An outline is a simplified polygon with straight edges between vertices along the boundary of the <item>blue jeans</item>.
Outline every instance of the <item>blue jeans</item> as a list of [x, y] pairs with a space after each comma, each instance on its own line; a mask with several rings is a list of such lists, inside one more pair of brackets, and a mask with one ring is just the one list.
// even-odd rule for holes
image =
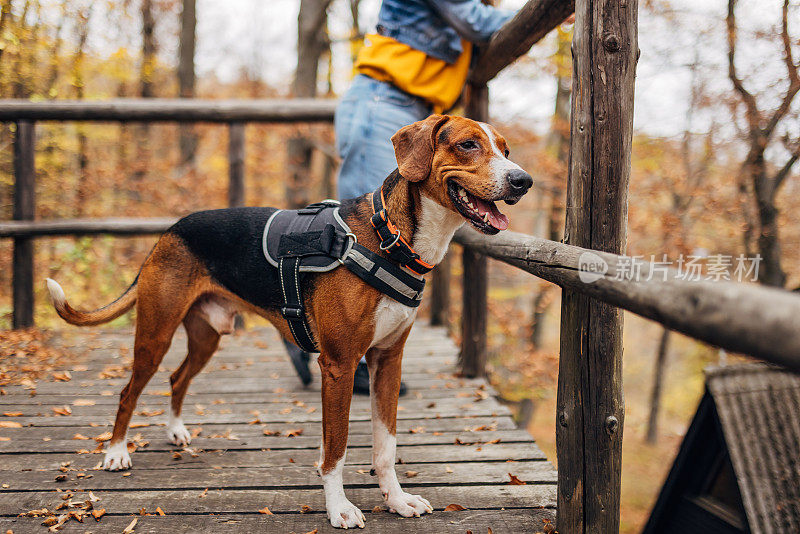
[[431, 112], [431, 106], [421, 99], [399, 90], [390, 83], [381, 82], [360, 74], [355, 77], [351, 86], [338, 105], [335, 115], [335, 130], [337, 151], [342, 159], [338, 177], [338, 194], [340, 199], [354, 198], [375, 190], [397, 166], [391, 136], [402, 127], [427, 117]]

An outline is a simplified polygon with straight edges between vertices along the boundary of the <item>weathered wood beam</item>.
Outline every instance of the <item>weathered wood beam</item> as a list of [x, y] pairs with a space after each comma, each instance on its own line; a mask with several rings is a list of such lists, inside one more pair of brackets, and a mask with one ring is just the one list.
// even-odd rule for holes
[[[33, 221], [35, 213], [35, 123], [28, 121], [17, 121], [14, 142], [14, 195], [13, 218], [18, 221]], [[13, 316], [12, 325], [14, 329], [34, 326], [34, 293], [33, 289], [34, 263], [34, 243], [29, 237], [17, 236], [14, 240], [12, 267]]]
[[575, 6], [575, 0], [529, 0], [508, 23], [495, 33], [487, 46], [478, 59], [476, 64], [470, 74], [470, 80], [477, 84], [484, 84], [493, 78], [502, 70], [520, 57], [527, 53], [529, 49], [574, 12]]
[[135, 121], [220, 122], [224, 123], [235, 122], [332, 122], [337, 102], [331, 99], [218, 100], [184, 99], [152, 99], [114, 99], [98, 101], [60, 101], [32, 102], [24, 100], [0, 99], [0, 121], [34, 120], [49, 121], [110, 121], [131, 122]]
[[[638, 52], [637, 35], [637, 0], [577, 0], [575, 6], [576, 17], [573, 38], [573, 64], [570, 161], [567, 187], [565, 241], [569, 244], [618, 254], [625, 253], [628, 189], [631, 164], [635, 71]], [[624, 404], [622, 377], [622, 339], [623, 319], [621, 310], [603, 301], [588, 298], [585, 294], [565, 289], [562, 293], [559, 375], [557, 391], [557, 456], [565, 461], [559, 463], [558, 500], [558, 529], [565, 532], [619, 532]]]
[[24, 238], [50, 236], [107, 234], [112, 235], [149, 235], [162, 233], [178, 220], [173, 217], [163, 218], [104, 218], [47, 220], [29, 221], [6, 221], [0, 222], [0, 238]]
[[229, 124], [229, 182], [228, 193], [229, 207], [240, 207], [245, 205], [245, 123], [241, 122], [237, 122]]
[[[684, 273], [628, 257], [590, 250], [508, 231], [496, 236], [484, 236], [473, 230], [464, 228], [456, 232], [455, 241], [467, 248], [517, 267], [560, 286], [635, 313], [686, 335], [732, 352], [747, 354], [800, 372], [800, 295], [785, 291], [753, 284], [728, 281], [687, 281]], [[588, 284], [580, 278], [590, 278], [588, 264], [608, 265], [607, 271]], [[636, 279], [630, 279], [618, 273], [637, 273]]]
[[[464, 250], [462, 257], [463, 272], [462, 281], [462, 312], [461, 316], [462, 338], [459, 362], [461, 373], [467, 377], [484, 376], [487, 358], [488, 262], [485, 256], [472, 250]], [[467, 86], [466, 101], [466, 116], [477, 121], [487, 122], [489, 95], [487, 86], [483, 84], [471, 84]]]

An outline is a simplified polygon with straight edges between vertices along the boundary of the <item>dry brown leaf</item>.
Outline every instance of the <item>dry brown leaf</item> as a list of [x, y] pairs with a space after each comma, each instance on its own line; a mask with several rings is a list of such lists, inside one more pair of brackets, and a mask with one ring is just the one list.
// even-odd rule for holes
[[93, 400], [89, 399], [77, 399], [71, 403], [75, 406], [93, 406], [97, 403]]
[[133, 519], [127, 527], [123, 530], [123, 534], [132, 534], [134, 531], [135, 526], [138, 522], [138, 518], [134, 517]]
[[67, 416], [72, 414], [72, 411], [70, 407], [66, 405], [65, 405], [61, 407], [53, 407], [52, 410], [58, 415], [63, 416]]
[[409, 432], [413, 434], [420, 433], [424, 433], [425, 431], [425, 427], [423, 426], [419, 426], [414, 428], [409, 429]]
[[193, 429], [191, 433], [191, 437], [194, 438], [198, 437], [203, 431], [202, 427], [197, 427]]
[[23, 412], [15, 411], [13, 412], [5, 412], [4, 411], [3, 416], [10, 417], [19, 417], [23, 415]]
[[156, 513], [160, 516], [164, 516], [166, 515], [164, 511], [159, 507], [156, 508]]
[[407, 471], [406, 470], [405, 475], [407, 478], [411, 478], [416, 477], [419, 473], [415, 471]]
[[463, 511], [468, 509], [459, 504], [448, 504], [444, 509], [444, 511], [448, 512], [457, 511]]
[[280, 434], [280, 431], [273, 431], [266, 428], [263, 429], [263, 434], [267, 436], [278, 435]]
[[104, 508], [100, 509], [95, 509], [91, 511], [91, 515], [93, 516], [96, 521], [99, 521], [102, 516], [106, 514], [106, 510], [107, 509]]
[[316, 528], [311, 531], [304, 533], [302, 534], [318, 534], [318, 528], [317, 530]]
[[453, 469], [448, 466], [446, 466], [445, 472], [448, 473], [452, 473], [454, 472]]
[[71, 376], [70, 371], [66, 370], [60, 373], [53, 373], [53, 378], [58, 381], [70, 381], [72, 377]]
[[371, 512], [374, 513], [379, 513], [383, 512], [383, 508], [379, 505], [376, 505], [372, 510]]
[[149, 427], [150, 425], [150, 423], [142, 422], [138, 422], [136, 423], [131, 423], [129, 426], [129, 428], [136, 428]]
[[302, 428], [298, 428], [296, 429], [292, 429], [288, 430], [283, 434], [287, 437], [294, 437], [299, 436], [304, 433]]
[[12, 421], [0, 421], [0, 428], [22, 428], [22, 424], [18, 422]]
[[94, 437], [94, 440], [98, 442], [102, 442], [110, 440], [112, 436], [112, 431], [108, 431], [103, 433], [99, 435]]
[[265, 507], [257, 511], [261, 514], [268, 515], [274, 515], [269, 509], [269, 508], [265, 506]]
[[301, 508], [301, 513], [307, 513], [311, 511], [313, 509], [308, 505], [302, 505]]
[[134, 413], [137, 415], [148, 417], [162, 415], [164, 412], [163, 408], [158, 410], [141, 410]]
[[77, 433], [71, 438], [74, 440], [89, 440], [90, 438], [79, 433]]
[[526, 485], [527, 483], [521, 480], [514, 475], [510, 473], [508, 473], [510, 480], [508, 483], [510, 485]]

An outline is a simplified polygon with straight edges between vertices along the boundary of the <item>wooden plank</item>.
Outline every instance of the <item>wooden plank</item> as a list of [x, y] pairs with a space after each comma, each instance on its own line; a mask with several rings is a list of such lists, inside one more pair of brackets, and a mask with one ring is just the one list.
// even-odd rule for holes
[[[627, 200], [632, 136], [634, 80], [637, 55], [637, 2], [618, 3], [611, 0], [577, 0], [573, 45], [573, 93], [571, 127], [570, 167], [567, 188], [565, 241], [569, 244], [619, 254], [626, 248]], [[619, 532], [622, 441], [624, 406], [622, 383], [622, 311], [612, 306], [566, 289], [562, 294], [561, 344], [557, 401], [557, 451], [559, 459], [558, 520], [559, 529], [566, 532]]]
[[72, 101], [68, 100], [37, 102], [10, 99], [0, 100], [0, 121], [38, 120], [47, 121], [85, 121], [156, 122], [161, 121], [230, 123], [235, 122], [264, 122], [271, 123], [294, 122], [332, 122], [337, 102], [331, 99], [285, 99], [221, 100], [150, 98], [146, 99], [114, 99], [98, 101]]
[[561, 23], [575, 11], [575, 0], [529, 0], [516, 14], [515, 16], [494, 34], [485, 50], [478, 58], [469, 76], [470, 80], [477, 84], [484, 84], [493, 78], [501, 71], [517, 59], [527, 53], [530, 48]]
[[[484, 377], [487, 357], [487, 335], [488, 283], [487, 279], [488, 265], [486, 257], [470, 249], [465, 249], [462, 254], [463, 273], [462, 280], [462, 316], [461, 320], [462, 342], [459, 357], [459, 365], [463, 375], [469, 377]], [[485, 84], [467, 84], [466, 116], [477, 121], [488, 122], [488, 89]]]
[[245, 205], [245, 123], [241, 122], [231, 122], [228, 127], [229, 135], [229, 148], [228, 152], [229, 158], [229, 170], [228, 203], [229, 207], [240, 207]]
[[[302, 449], [281, 449], [275, 450], [227, 448], [201, 451], [195, 458], [187, 454], [179, 461], [172, 460], [172, 452], [181, 448], [164, 446], [162, 441], [161, 450], [149, 450], [150, 446], [137, 450], [133, 457], [134, 466], [147, 469], [179, 469], [217, 466], [234, 468], [251, 467], [286, 466], [292, 463], [310, 466], [319, 460], [319, 442], [314, 448]], [[481, 461], [485, 463], [530, 460], [545, 460], [545, 454], [533, 443], [509, 443], [466, 445], [451, 445], [425, 445], [397, 446], [397, 456], [407, 463], [427, 462], [431, 463], [472, 462]], [[48, 453], [10, 454], [4, 455], [1, 470], [20, 470], [33, 466], [54, 468], [64, 461], [72, 461], [75, 467], [92, 468], [102, 456], [101, 454], [77, 454], [78, 450], [93, 450], [95, 443], [76, 441], [73, 451], [68, 453]], [[346, 465], [371, 463], [371, 449], [367, 447], [353, 447], [347, 452]], [[130, 436], [137, 432], [133, 429]]]
[[[32, 121], [21, 120], [16, 123], [16, 131], [14, 139], [14, 196], [13, 217], [16, 221], [33, 220], [35, 216], [35, 125]], [[13, 259], [12, 258], [13, 313], [12, 325], [14, 329], [34, 326], [34, 296], [33, 287], [34, 265], [34, 244], [30, 238], [17, 236], [14, 240]]]
[[[419, 518], [407, 519], [388, 513], [366, 513], [366, 528], [368, 532], [387, 534], [407, 534], [412, 529], [419, 529], [440, 534], [463, 534], [468, 531], [484, 533], [491, 529], [494, 534], [517, 534], [521, 532], [537, 533], [542, 531], [546, 523], [553, 522], [554, 514], [550, 509], [528, 510], [439, 512]], [[322, 513], [305, 514], [243, 515], [177, 515], [161, 517], [153, 516], [138, 517], [135, 530], [137, 534], [190, 533], [250, 533], [254, 532], [307, 533], [317, 530], [317, 534], [334, 534], [342, 531], [331, 527]], [[38, 532], [42, 530], [40, 518], [0, 518], [0, 528], [17, 532]], [[99, 524], [107, 532], [121, 532], [132, 520], [133, 516], [104, 516]], [[89, 521], [82, 524], [71, 520], [61, 532], [67, 534], [75, 532], [82, 533], [93, 527]]]
[[[325, 509], [324, 494], [320, 489], [269, 490], [253, 489], [242, 490], [228, 489], [221, 491], [212, 488], [200, 499], [198, 490], [161, 490], [151, 491], [145, 490], [123, 492], [115, 491], [93, 491], [93, 496], [101, 500], [95, 502], [95, 508], [104, 508], [115, 515], [136, 514], [143, 508], [152, 513], [158, 506], [167, 514], [206, 514], [211, 513], [254, 514], [266, 505], [272, 513], [297, 513], [303, 504], [318, 512]], [[497, 508], [514, 509], [540, 507], [555, 508], [555, 487], [552, 483], [520, 486], [432, 486], [415, 490], [429, 500], [436, 511], [442, 511], [448, 504], [457, 503], [472, 510]], [[15, 516], [30, 510], [44, 507], [53, 510], [63, 502], [60, 494], [49, 492], [4, 493], [0, 511], [0, 515]], [[366, 512], [370, 512], [374, 507], [383, 505], [383, 499], [376, 486], [371, 488], [361, 487], [351, 488], [348, 492], [348, 498]], [[76, 503], [89, 499], [88, 492], [76, 492], [72, 498]]]
[[[495, 417], [420, 419], [402, 419], [397, 422], [398, 439], [402, 440], [404, 435], [411, 434], [411, 429], [422, 429], [428, 433], [437, 432], [448, 434], [468, 431], [475, 428], [488, 427], [496, 428], [500, 431], [516, 430], [516, 426], [509, 416]], [[96, 426], [89, 426], [89, 421], [84, 421], [84, 425], [78, 425], [67, 427], [48, 427], [40, 426], [0, 429], [0, 437], [7, 437], [12, 440], [40, 441], [44, 438], [55, 439], [68, 439], [79, 433], [92, 437], [110, 428], [111, 422], [109, 417], [109, 422]], [[245, 423], [234, 423], [220, 424], [204, 422], [200, 426], [205, 436], [224, 432], [229, 428], [236, 434], [246, 436], [255, 433], [263, 432], [262, 426]], [[284, 421], [269, 424], [269, 429], [282, 432], [302, 427], [304, 436], [321, 436], [321, 425], [316, 422], [300, 422]], [[371, 435], [371, 421], [351, 421], [349, 435]], [[141, 420], [154, 423], [151, 427], [143, 427], [139, 429], [147, 439], [150, 434], [160, 436], [162, 432], [163, 421], [156, 418], [147, 418]], [[15, 419], [5, 419], [10, 422]]]
[[[192, 447], [207, 450], [221, 449], [232, 450], [277, 450], [284, 449], [293, 450], [306, 448], [317, 449], [320, 443], [320, 433], [305, 435], [305, 427], [286, 424], [280, 430], [274, 425], [265, 426], [257, 425], [233, 425], [218, 427], [212, 430], [202, 425], [203, 433], [192, 441]], [[96, 445], [95, 441], [73, 438], [77, 435], [92, 438], [106, 432], [105, 428], [100, 429], [91, 427], [80, 433], [72, 428], [48, 429], [48, 440], [26, 438], [0, 441], [0, 453], [41, 453], [48, 452], [71, 453], [84, 448], [93, 449]], [[523, 430], [487, 432], [452, 432], [444, 433], [440, 431], [398, 435], [398, 446], [439, 445], [452, 445], [457, 441], [481, 446], [498, 443], [531, 444], [531, 436]], [[173, 451], [177, 448], [166, 440], [164, 427], [151, 426], [132, 430], [131, 435], [142, 434], [144, 440], [150, 441], [147, 451]], [[348, 447], [372, 447], [372, 436], [369, 434], [349, 435]], [[295, 437], [280, 435], [298, 429], [303, 429], [303, 435]], [[264, 429], [281, 434], [268, 436], [263, 434]]]
[[[7, 470], [0, 471], [0, 482], [10, 485], [0, 491], [0, 496], [17, 491], [92, 490], [120, 490], [124, 491], [145, 490], [195, 489], [201, 491], [205, 488], [245, 489], [252, 488], [282, 490], [309, 488], [319, 488], [321, 483], [312, 462], [302, 464], [285, 462], [279, 465], [258, 466], [246, 464], [225, 469], [224, 456], [218, 456], [216, 464], [198, 462], [196, 457], [191, 467], [188, 460], [174, 461], [169, 454], [133, 454], [133, 468], [127, 477], [121, 472], [111, 472], [91, 469], [100, 459], [100, 455], [92, 455], [92, 466], [85, 461], [73, 461], [70, 467], [83, 470], [91, 478], [77, 478], [78, 472], [68, 471], [66, 480], [55, 481], [56, 476], [65, 474], [58, 470], [59, 463], [44, 457], [39, 465], [52, 466], [48, 471], [37, 470], [24, 472]], [[435, 485], [476, 485], [480, 486], [509, 485], [509, 471], [520, 480], [532, 484], [554, 484], [557, 474], [550, 463], [543, 461], [489, 462], [452, 462], [435, 463], [406, 463], [396, 467], [402, 484], [407, 487], [421, 487]], [[376, 487], [376, 479], [369, 475], [370, 463], [347, 464], [343, 471], [345, 487]], [[406, 474], [409, 470], [419, 474], [409, 478]], [[152, 461], [161, 457], [157, 464]]]

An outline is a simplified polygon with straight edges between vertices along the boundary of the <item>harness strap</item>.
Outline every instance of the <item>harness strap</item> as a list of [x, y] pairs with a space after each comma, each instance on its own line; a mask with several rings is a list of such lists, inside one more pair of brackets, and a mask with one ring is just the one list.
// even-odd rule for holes
[[380, 249], [387, 253], [390, 258], [404, 267], [419, 275], [424, 275], [435, 267], [420, 259], [420, 255], [410, 246], [402, 236], [399, 229], [392, 223], [386, 209], [382, 185], [380, 188], [371, 194], [371, 205], [373, 214], [370, 220], [381, 242]]
[[352, 272], [367, 283], [401, 304], [411, 307], [416, 307], [420, 305], [426, 280], [415, 277], [400, 269], [396, 265], [365, 247], [356, 242], [344, 262], [345, 266]]
[[306, 318], [299, 282], [299, 268], [301, 257], [282, 257], [279, 262], [280, 280], [285, 304], [280, 309], [281, 314], [287, 322], [297, 345], [306, 352], [318, 352], [318, 350]]

